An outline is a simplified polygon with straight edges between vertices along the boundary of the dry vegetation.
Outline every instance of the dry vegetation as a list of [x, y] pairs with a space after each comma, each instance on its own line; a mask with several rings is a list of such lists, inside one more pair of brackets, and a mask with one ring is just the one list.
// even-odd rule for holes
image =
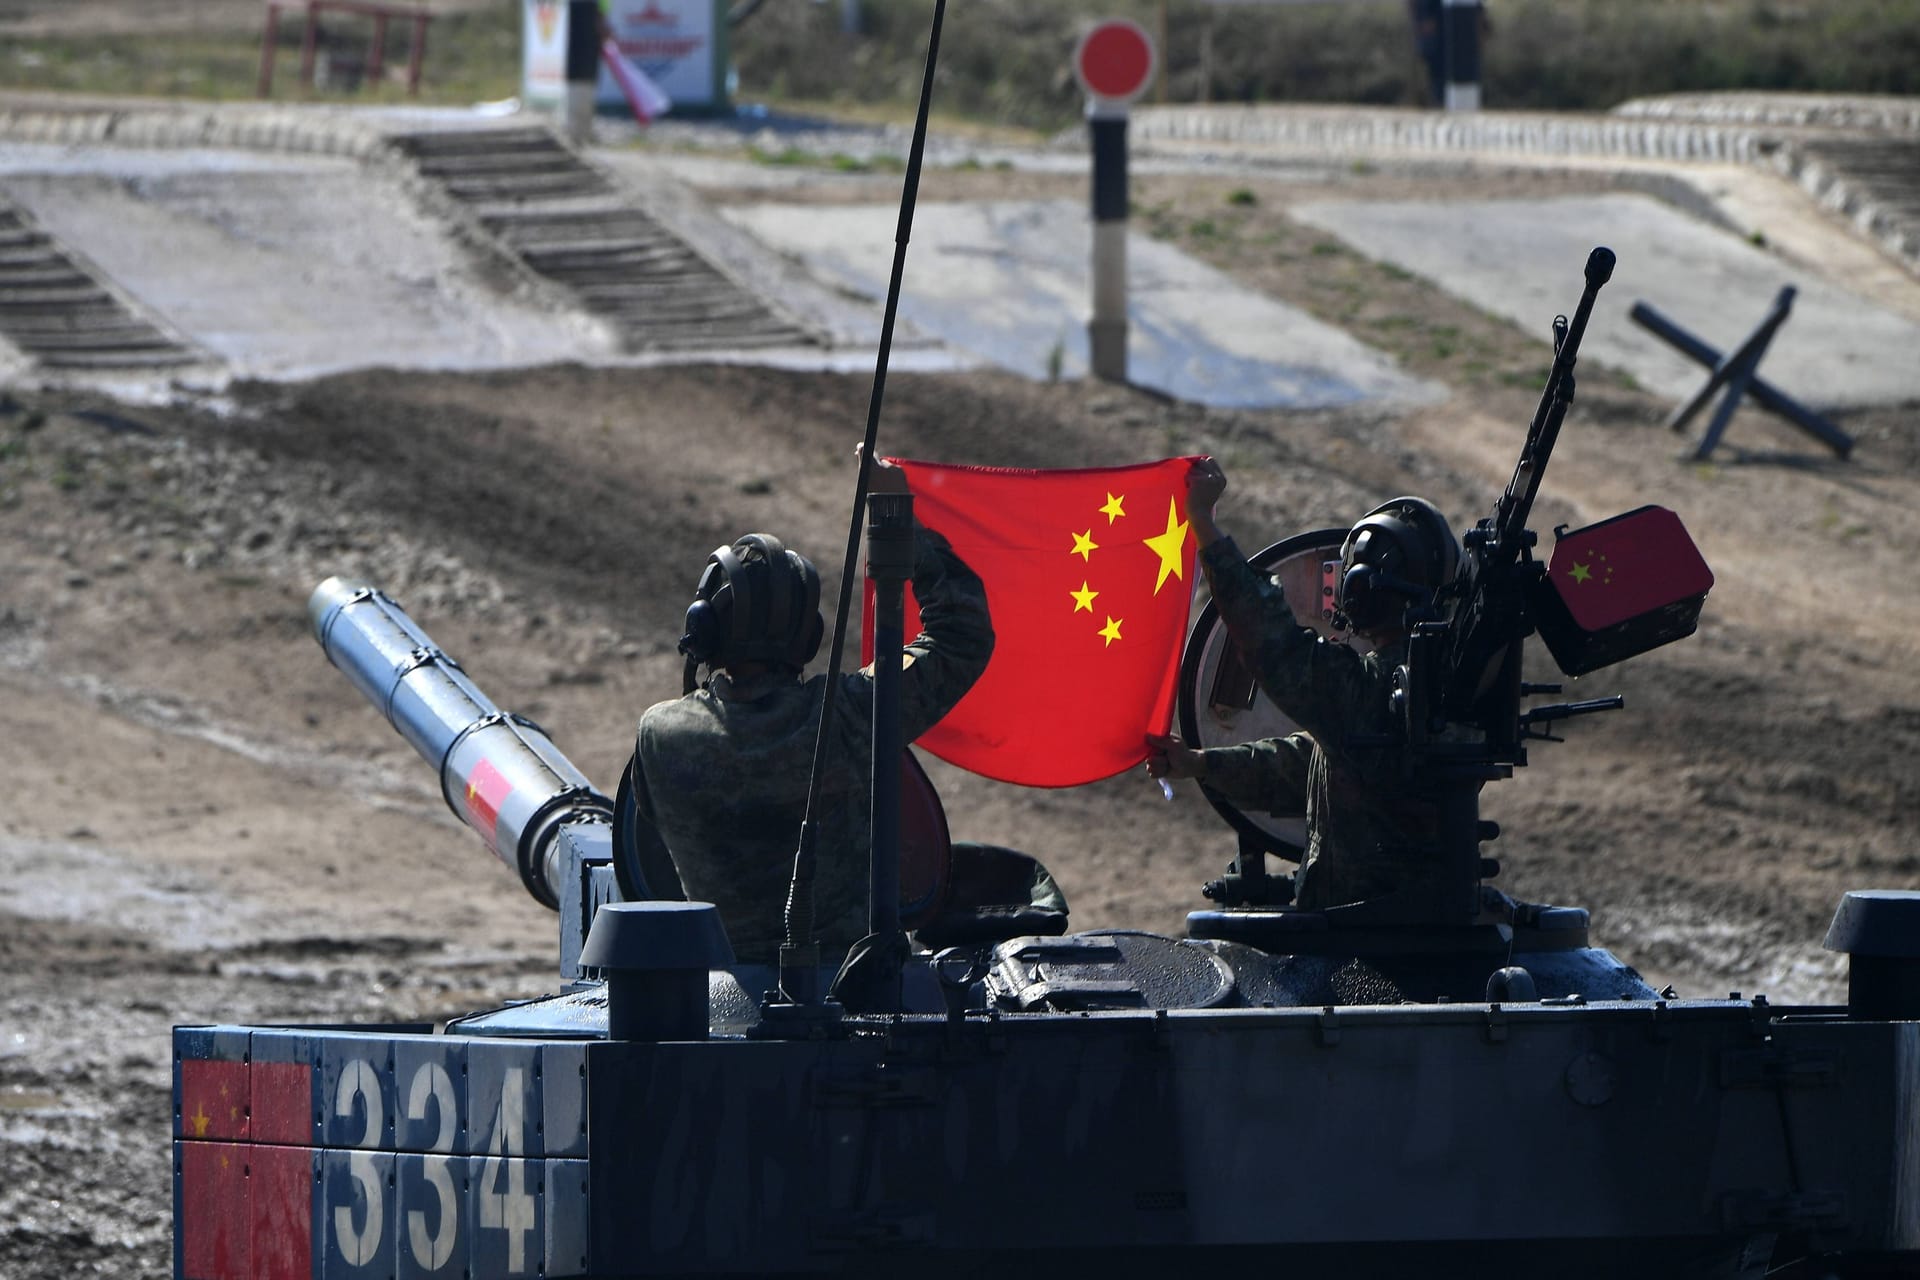
[[[1096, 17], [1131, 16], [1157, 32], [1164, 12], [1166, 93], [1170, 101], [1308, 101], [1416, 104], [1427, 92], [1403, 0], [1331, 0], [1317, 4], [1215, 6], [1196, 0], [969, 0], [950, 9], [943, 39], [938, 95], [943, 109], [973, 119], [1047, 130], [1068, 125], [1081, 109], [1068, 58], [1079, 30]], [[1920, 0], [1494, 0], [1484, 55], [1486, 102], [1508, 108], [1604, 109], [1634, 96], [1691, 90], [1750, 89], [1906, 94], [1920, 92]], [[7, 0], [0, 6], [0, 84], [9, 88], [241, 98], [254, 92], [263, 5], [254, 0]], [[920, 81], [931, 5], [925, 0], [862, 0], [863, 31], [843, 34], [838, 3], [770, 0], [731, 34], [743, 101], [900, 105], [914, 100]], [[432, 0], [433, 23], [424, 97], [444, 102], [500, 99], [517, 92], [522, 0]], [[328, 22], [347, 42], [364, 41], [364, 20], [336, 16]], [[280, 38], [284, 57], [296, 57], [301, 24], [286, 19]], [[390, 66], [401, 66], [405, 32], [396, 27]], [[395, 98], [400, 86], [390, 83], [375, 92]]]

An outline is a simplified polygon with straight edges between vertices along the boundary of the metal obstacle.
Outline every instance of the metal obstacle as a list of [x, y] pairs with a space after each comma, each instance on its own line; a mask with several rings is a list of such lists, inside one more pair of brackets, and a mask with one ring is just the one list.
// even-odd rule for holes
[[1725, 392], [1692, 456], [1696, 461], [1710, 457], [1741, 399], [1749, 394], [1758, 405], [1784, 417], [1828, 446], [1842, 459], [1848, 457], [1855, 441], [1825, 417], [1803, 405], [1757, 375], [1758, 365], [1791, 311], [1796, 289], [1790, 285], [1782, 287], [1763, 321], [1732, 353], [1725, 355], [1664, 316], [1644, 301], [1634, 303], [1630, 318], [1712, 372], [1705, 384], [1670, 415], [1667, 426], [1678, 433], [1723, 387]]

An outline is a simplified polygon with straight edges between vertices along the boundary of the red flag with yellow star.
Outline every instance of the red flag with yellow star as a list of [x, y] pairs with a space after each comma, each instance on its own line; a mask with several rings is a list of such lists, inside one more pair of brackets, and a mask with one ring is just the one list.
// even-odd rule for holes
[[[995, 779], [1031, 786], [1061, 787], [1092, 783], [1142, 762], [1145, 734], [1165, 732], [1170, 722], [1194, 579], [1194, 545], [1185, 510], [1189, 457], [1123, 467], [1067, 470], [1023, 470], [950, 465], [892, 459], [905, 473], [920, 523], [941, 533], [985, 583], [997, 642], [987, 671], [952, 711], [916, 743], [952, 764]], [[905, 635], [918, 634], [918, 613], [909, 587]], [[871, 600], [864, 649], [871, 651]]]

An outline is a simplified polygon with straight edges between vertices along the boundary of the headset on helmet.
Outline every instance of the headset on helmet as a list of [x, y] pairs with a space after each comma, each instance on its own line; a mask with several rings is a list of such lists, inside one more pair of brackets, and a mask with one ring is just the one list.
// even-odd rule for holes
[[1428, 500], [1404, 495], [1376, 507], [1351, 529], [1342, 543], [1342, 563], [1338, 607], [1352, 628], [1364, 630], [1400, 621], [1409, 606], [1425, 602], [1454, 581], [1460, 569], [1461, 549], [1446, 519]]
[[754, 532], [711, 553], [697, 585], [695, 599], [687, 609], [679, 650], [692, 662], [715, 666], [754, 661], [802, 669], [818, 650], [825, 627], [819, 611], [820, 577], [813, 563], [771, 535]]

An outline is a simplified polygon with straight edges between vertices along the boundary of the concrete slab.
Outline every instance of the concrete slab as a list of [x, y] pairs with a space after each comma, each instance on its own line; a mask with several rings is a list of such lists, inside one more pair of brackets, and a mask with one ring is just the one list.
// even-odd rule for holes
[[[1129, 367], [1132, 380], [1184, 400], [1218, 406], [1319, 408], [1367, 402], [1389, 405], [1429, 404], [1445, 397], [1444, 388], [1403, 373], [1390, 357], [1297, 310], [1250, 290], [1177, 250], [1136, 233], [1129, 236]], [[1090, 307], [1091, 222], [1085, 205], [1067, 201], [918, 205], [898, 315], [925, 333], [1034, 379], [1048, 377], [1055, 362], [1062, 377], [1085, 376], [1089, 364], [1085, 323]], [[891, 273], [898, 212], [890, 205], [831, 206], [764, 204], [723, 209], [725, 216], [775, 247], [800, 258], [816, 275], [868, 298], [883, 301]]]
[[235, 153], [9, 146], [0, 151], [0, 195], [27, 208], [49, 233], [96, 265], [133, 297], [225, 363], [234, 374], [273, 378], [306, 377], [353, 367], [480, 368], [606, 356], [614, 347], [600, 327], [480, 277], [472, 258], [440, 225], [421, 215], [395, 180], [346, 159]]
[[1816, 407], [1871, 406], [1920, 399], [1920, 323], [1815, 278], [1811, 272], [1645, 196], [1620, 194], [1532, 201], [1426, 202], [1318, 202], [1295, 207], [1294, 215], [1373, 257], [1422, 275], [1449, 291], [1546, 339], [1553, 315], [1570, 311], [1580, 294], [1582, 267], [1592, 246], [1607, 245], [1619, 256], [1615, 274], [1596, 307], [1581, 355], [1630, 373], [1644, 386], [1678, 398], [1697, 390], [1706, 372], [1628, 319], [1632, 304], [1642, 299], [1723, 352], [1737, 344], [1763, 319], [1781, 285], [1798, 287], [1794, 311], [1762, 362], [1762, 375], [1782, 391]]

